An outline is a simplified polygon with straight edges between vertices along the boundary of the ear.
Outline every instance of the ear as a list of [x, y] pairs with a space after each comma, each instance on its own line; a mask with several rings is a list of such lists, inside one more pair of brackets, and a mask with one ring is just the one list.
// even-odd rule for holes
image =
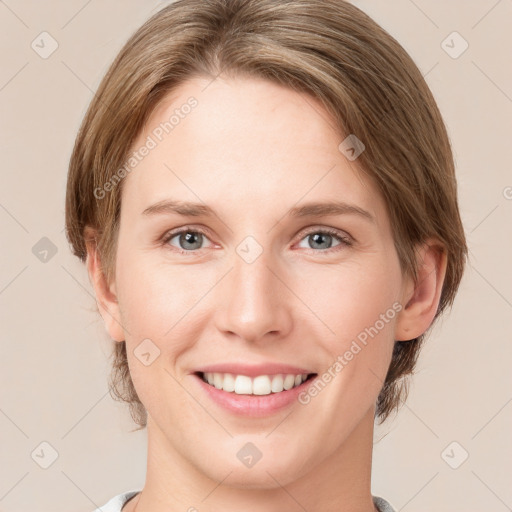
[[121, 323], [121, 319], [120, 310], [115, 289], [115, 278], [112, 284], [107, 283], [102, 267], [97, 246], [97, 231], [87, 226], [84, 231], [87, 250], [87, 269], [90, 281], [94, 288], [98, 307], [106, 326], [107, 331], [112, 339], [120, 342], [125, 340], [124, 330]]
[[401, 304], [406, 304], [400, 312], [395, 323], [395, 341], [402, 341], [412, 340], [423, 334], [429, 327], [433, 321], [438, 308], [446, 272], [447, 260], [447, 255], [442, 244], [437, 239], [430, 239], [416, 249], [418, 268], [417, 282], [410, 276], [404, 281]]

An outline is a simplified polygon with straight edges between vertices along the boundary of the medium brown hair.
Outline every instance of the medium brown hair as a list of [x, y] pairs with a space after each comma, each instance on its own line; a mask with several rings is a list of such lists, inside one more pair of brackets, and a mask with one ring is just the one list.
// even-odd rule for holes
[[[113, 280], [123, 180], [99, 198], [95, 190], [101, 189], [124, 164], [134, 141], [161, 100], [172, 90], [192, 77], [216, 77], [220, 72], [233, 76], [261, 77], [317, 98], [334, 117], [341, 140], [354, 133], [366, 147], [355, 163], [377, 186], [386, 202], [402, 273], [417, 277], [415, 248], [430, 237], [436, 237], [447, 254], [447, 269], [435, 320], [447, 306], [452, 305], [463, 273], [467, 252], [465, 236], [458, 209], [454, 162], [447, 132], [434, 98], [418, 68], [398, 42], [361, 10], [343, 0], [178, 0], [162, 9], [142, 25], [126, 43], [106, 73], [80, 127], [70, 161], [66, 197], [66, 233], [74, 254], [85, 262], [87, 255], [85, 232], [86, 225], [97, 230], [96, 244], [107, 283]], [[413, 340], [395, 342], [391, 363], [376, 405], [376, 415], [382, 423], [393, 410], [397, 410], [407, 395], [407, 376], [412, 374], [426, 333]], [[125, 342], [115, 342], [110, 388], [116, 397], [129, 403], [133, 419], [142, 429], [146, 424], [147, 414], [136, 393], [128, 368]]]

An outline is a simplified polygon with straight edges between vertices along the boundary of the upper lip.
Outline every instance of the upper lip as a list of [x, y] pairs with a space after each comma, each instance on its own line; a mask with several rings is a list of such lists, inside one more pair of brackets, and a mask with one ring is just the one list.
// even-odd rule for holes
[[194, 373], [229, 373], [237, 375], [243, 375], [253, 377], [264, 375], [293, 374], [293, 375], [304, 374], [309, 374], [313, 373], [310, 370], [285, 364], [273, 363], [269, 363], [254, 365], [238, 363], [221, 363], [204, 366], [196, 369]]

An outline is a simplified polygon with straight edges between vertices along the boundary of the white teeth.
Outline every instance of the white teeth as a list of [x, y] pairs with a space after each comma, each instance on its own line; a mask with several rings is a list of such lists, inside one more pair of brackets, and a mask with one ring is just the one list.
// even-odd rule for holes
[[271, 385], [271, 391], [274, 392], [279, 392], [283, 390], [284, 389], [283, 384], [284, 381], [282, 375], [277, 375], [273, 377]]
[[235, 379], [233, 375], [231, 374], [224, 374], [223, 386], [221, 387], [226, 391], [231, 392], [235, 391]]
[[301, 374], [295, 375], [291, 374], [265, 375], [258, 376], [253, 379], [244, 375], [235, 375], [228, 373], [212, 373], [208, 372], [203, 374], [203, 380], [218, 389], [239, 394], [267, 395], [271, 393], [276, 393], [288, 390], [299, 385], [307, 379], [308, 374]]
[[222, 375], [218, 373], [214, 373], [213, 378], [213, 385], [218, 389], [222, 389], [223, 385], [223, 382]]
[[284, 384], [283, 385], [285, 390], [288, 390], [294, 387], [295, 381], [295, 376], [293, 375], [287, 374], [284, 380]]
[[252, 382], [250, 377], [246, 376], [238, 375], [235, 380], [235, 387], [234, 392], [237, 394], [252, 394]]
[[264, 376], [259, 376], [255, 378], [252, 382], [252, 393], [256, 395], [267, 395], [271, 393], [271, 382], [268, 376], [262, 375]]

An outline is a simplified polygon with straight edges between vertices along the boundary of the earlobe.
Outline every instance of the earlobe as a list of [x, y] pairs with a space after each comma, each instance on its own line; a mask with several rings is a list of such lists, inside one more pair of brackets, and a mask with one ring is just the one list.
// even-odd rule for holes
[[115, 281], [110, 284], [107, 281], [102, 266], [97, 246], [95, 231], [91, 228], [87, 227], [85, 231], [85, 235], [87, 250], [87, 261], [86, 263], [90, 281], [94, 288], [99, 311], [104, 321], [107, 331], [112, 339], [120, 342], [125, 340], [124, 330], [121, 323], [119, 306], [116, 292]]
[[429, 327], [434, 319], [438, 308], [446, 272], [447, 260], [446, 252], [440, 242], [434, 239], [430, 239], [420, 246], [417, 251], [418, 273], [416, 282], [412, 278], [408, 278], [405, 285], [401, 304], [405, 304], [397, 319], [395, 326], [395, 341], [402, 341], [412, 340], [423, 334]]

